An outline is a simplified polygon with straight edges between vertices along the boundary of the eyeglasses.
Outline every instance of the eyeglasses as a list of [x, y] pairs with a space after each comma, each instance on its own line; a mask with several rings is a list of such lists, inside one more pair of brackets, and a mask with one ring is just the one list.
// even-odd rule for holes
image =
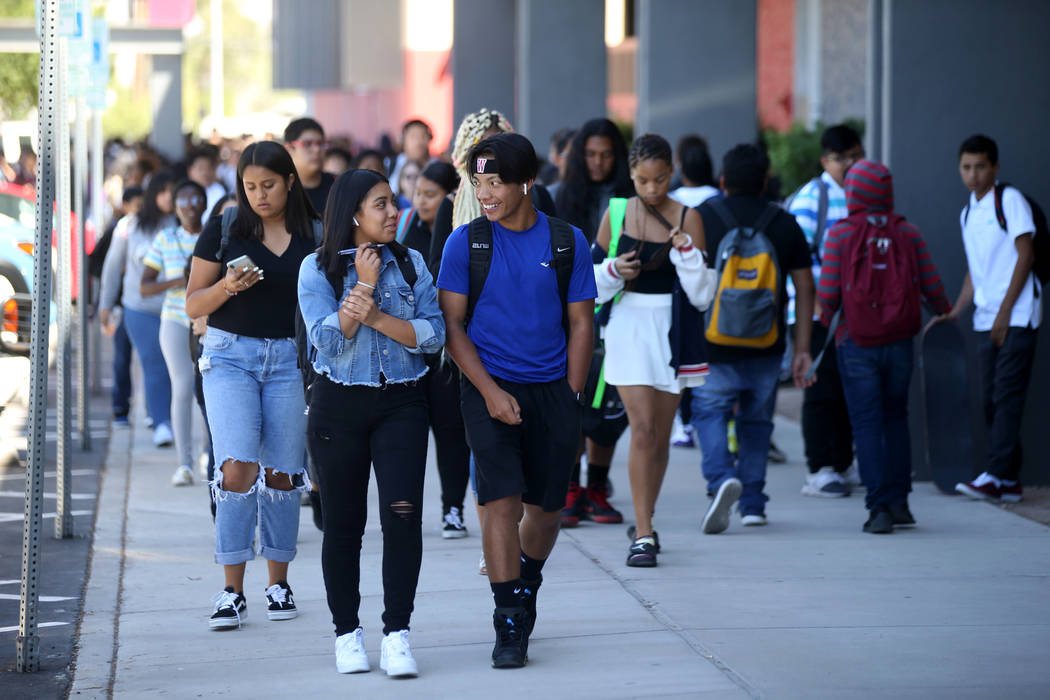
[[309, 150], [315, 148], [323, 150], [328, 147], [328, 142], [320, 140], [303, 140], [294, 140], [289, 143], [295, 147]]
[[193, 195], [191, 196], [183, 196], [177, 197], [175, 203], [177, 207], [199, 206], [204, 203], [201, 195]]
[[851, 165], [866, 157], [864, 150], [861, 149], [843, 154], [839, 154], [833, 153], [828, 156], [829, 159], [836, 163], [843, 165]]

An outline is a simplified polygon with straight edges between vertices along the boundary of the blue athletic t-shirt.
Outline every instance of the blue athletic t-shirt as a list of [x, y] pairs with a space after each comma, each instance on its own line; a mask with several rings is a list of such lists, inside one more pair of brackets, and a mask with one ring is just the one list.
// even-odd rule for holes
[[[493, 250], [490, 270], [467, 330], [486, 369], [492, 376], [519, 383], [537, 383], [554, 381], [567, 375], [567, 349], [555, 269], [552, 264], [551, 236], [547, 216], [537, 210], [537, 222], [525, 231], [511, 231], [493, 222]], [[445, 245], [437, 283], [438, 288], [469, 296], [469, 225], [464, 225], [452, 232]], [[597, 292], [589, 247], [580, 229], [573, 227], [575, 239], [574, 260], [567, 301], [572, 303], [596, 298]]]

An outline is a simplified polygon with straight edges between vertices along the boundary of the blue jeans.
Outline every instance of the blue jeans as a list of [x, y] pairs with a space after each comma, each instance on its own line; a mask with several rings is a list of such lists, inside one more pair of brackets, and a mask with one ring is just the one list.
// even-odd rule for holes
[[295, 341], [289, 338], [268, 339], [242, 336], [208, 327], [199, 363], [215, 462], [221, 465], [230, 460], [258, 463], [260, 467], [256, 482], [246, 494], [222, 489], [222, 468], [217, 470], [211, 487], [216, 501], [216, 563], [227, 565], [239, 564], [254, 558], [251, 543], [257, 522], [260, 530], [260, 556], [273, 561], [290, 562], [295, 556], [299, 522], [300, 495], [295, 489], [288, 491], [266, 487], [265, 468], [290, 475], [298, 490], [310, 488], [305, 474], [306, 454], [306, 420], [302, 378], [297, 367]]
[[867, 490], [865, 505], [868, 510], [883, 509], [892, 504], [906, 503], [911, 487], [911, 448], [908, 421], [908, 394], [913, 364], [913, 345], [910, 339], [872, 347], [859, 347], [849, 338], [837, 347], [838, 366], [853, 431], [860, 476]]
[[131, 372], [132, 352], [132, 346], [122, 317], [113, 336], [113, 385], [111, 397], [112, 410], [113, 416], [125, 416], [129, 413], [132, 390]]
[[124, 324], [132, 344], [140, 359], [143, 372], [147, 413], [152, 419], [155, 426], [166, 424], [170, 426], [171, 388], [168, 370], [161, 349], [159, 337], [160, 329], [160, 315], [151, 313], [125, 309], [124, 316]]
[[[693, 389], [692, 422], [700, 443], [702, 454], [702, 469], [710, 493], [714, 493], [727, 478], [738, 478], [744, 485], [738, 508], [743, 515], [762, 514], [768, 497], [763, 493], [771, 434], [775, 392], [781, 359], [779, 354], [721, 363], [712, 363], [705, 385]], [[728, 444], [728, 421], [733, 418], [733, 408], [739, 404], [739, 410], [735, 418], [739, 450], [735, 465]]]

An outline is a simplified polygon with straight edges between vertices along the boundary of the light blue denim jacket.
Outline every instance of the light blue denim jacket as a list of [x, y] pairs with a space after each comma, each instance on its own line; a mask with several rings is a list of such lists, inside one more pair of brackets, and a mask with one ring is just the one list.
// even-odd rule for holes
[[384, 246], [379, 277], [373, 297], [380, 311], [410, 322], [415, 330], [417, 346], [410, 348], [361, 323], [353, 338], [345, 338], [339, 324], [338, 309], [341, 301], [357, 282], [357, 270], [347, 257], [347, 272], [343, 279], [343, 292], [339, 299], [335, 298], [333, 289], [324, 272], [317, 268], [316, 254], [308, 255], [301, 263], [298, 285], [298, 298], [307, 333], [314, 370], [335, 382], [347, 385], [381, 386], [380, 372], [388, 383], [405, 383], [421, 377], [428, 371], [422, 355], [439, 352], [445, 342], [445, 324], [437, 302], [437, 293], [432, 277], [419, 252], [408, 250], [417, 274], [416, 284], [410, 288], [404, 279], [396, 261], [389, 249]]

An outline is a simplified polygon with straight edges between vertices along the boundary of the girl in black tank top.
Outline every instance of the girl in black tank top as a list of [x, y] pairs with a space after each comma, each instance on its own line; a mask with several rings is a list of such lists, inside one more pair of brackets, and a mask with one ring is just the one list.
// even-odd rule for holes
[[[628, 158], [637, 196], [628, 199], [616, 259], [610, 262], [612, 274], [625, 280], [623, 299], [614, 307], [606, 333], [605, 380], [617, 386], [632, 428], [628, 464], [636, 524], [627, 560], [629, 566], [655, 566], [657, 547], [652, 519], [667, 464], [671, 426], [680, 398], [680, 388], [688, 382], [667, 365], [671, 354], [668, 332], [671, 326], [672, 296], [678, 275], [670, 250], [676, 248], [675, 260], [698, 255], [705, 248], [700, 214], [667, 197], [673, 169], [670, 145], [660, 136], [646, 135], [634, 141]], [[600, 224], [596, 246], [607, 252], [612, 238], [609, 211]]]

